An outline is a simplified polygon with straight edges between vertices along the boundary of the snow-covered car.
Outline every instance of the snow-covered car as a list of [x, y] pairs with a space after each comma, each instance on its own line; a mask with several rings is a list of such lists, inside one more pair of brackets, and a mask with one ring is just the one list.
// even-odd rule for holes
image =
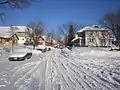
[[13, 53], [10, 54], [9, 59], [10, 61], [19, 60], [23, 60], [30, 59], [32, 56], [32, 51], [26, 48], [21, 48], [14, 50]]
[[32, 53], [24, 52], [16, 52], [12, 53], [9, 57], [9, 61], [15, 61], [19, 60], [20, 61], [24, 60], [29, 59], [32, 57]]
[[38, 45], [36, 48], [36, 50], [41, 50], [39, 51], [45, 52], [46, 50], [46, 46], [44, 45]]

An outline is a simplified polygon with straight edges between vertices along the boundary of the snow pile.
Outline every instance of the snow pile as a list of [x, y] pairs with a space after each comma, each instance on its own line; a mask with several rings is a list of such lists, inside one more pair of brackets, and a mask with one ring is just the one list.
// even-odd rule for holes
[[71, 51], [66, 47], [60, 50], [64, 51], [62, 52], [66, 52]]
[[105, 51], [101, 51], [93, 50], [92, 51], [84, 52], [79, 55], [83, 56], [87, 56], [96, 57], [102, 57], [110, 55], [109, 54], [109, 53]]
[[111, 52], [108, 53], [110, 53], [110, 57], [120, 57], [120, 51], [115, 51]]
[[84, 56], [89, 57], [119, 57], [120, 53], [119, 51], [106, 51], [102, 50], [104, 51], [96, 50], [91, 50], [89, 51], [80, 53], [80, 56], [82, 56], [86, 57]]
[[38, 55], [42, 53], [40, 50], [33, 50], [32, 53]]
[[33, 49], [33, 46], [26, 46], [27, 48], [32, 49]]
[[38, 49], [45, 49], [47, 47], [44, 45], [39, 45], [35, 48]]

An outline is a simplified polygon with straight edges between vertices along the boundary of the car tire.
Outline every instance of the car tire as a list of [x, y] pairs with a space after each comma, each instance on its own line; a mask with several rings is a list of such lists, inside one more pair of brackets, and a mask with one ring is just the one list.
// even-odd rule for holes
[[30, 59], [32, 57], [32, 53], [29, 53], [27, 57], [25, 58]]

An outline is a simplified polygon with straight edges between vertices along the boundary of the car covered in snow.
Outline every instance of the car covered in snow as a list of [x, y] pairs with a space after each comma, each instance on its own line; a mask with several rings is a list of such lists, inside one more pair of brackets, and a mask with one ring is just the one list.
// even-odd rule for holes
[[9, 59], [8, 57], [9, 61], [15, 61], [19, 60], [20, 61], [24, 60], [29, 59], [32, 57], [32, 52], [30, 50], [26, 49], [21, 49], [17, 50], [10, 54]]
[[43, 52], [46, 52], [46, 46], [44, 45], [38, 45], [36, 48], [36, 50], [39, 50]]

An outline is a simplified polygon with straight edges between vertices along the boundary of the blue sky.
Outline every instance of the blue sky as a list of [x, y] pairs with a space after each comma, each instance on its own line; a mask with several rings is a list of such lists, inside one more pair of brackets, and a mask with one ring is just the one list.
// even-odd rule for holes
[[59, 26], [65, 23], [72, 22], [79, 24], [98, 24], [98, 20], [104, 15], [108, 12], [114, 11], [118, 11], [116, 10], [120, 9], [120, 0], [41, 0], [41, 2], [36, 3], [32, 3], [32, 5], [28, 8], [23, 10], [13, 9], [15, 10], [9, 9], [0, 9], [0, 10], [5, 12], [6, 13], [6, 17], [5, 21], [6, 21], [4, 24], [0, 23], [0, 25], [25, 25], [30, 21], [43, 21], [47, 29], [55, 29]]

